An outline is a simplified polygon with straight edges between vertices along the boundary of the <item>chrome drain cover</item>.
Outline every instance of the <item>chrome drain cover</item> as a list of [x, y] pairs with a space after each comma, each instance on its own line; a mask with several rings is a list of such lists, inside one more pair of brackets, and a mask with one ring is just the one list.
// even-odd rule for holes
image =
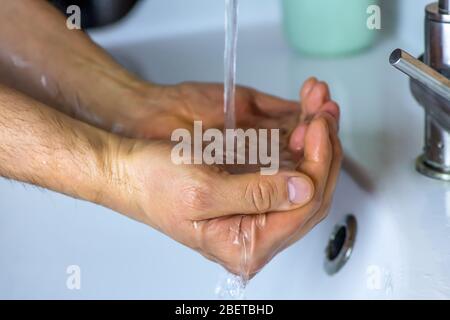
[[349, 259], [353, 250], [357, 231], [357, 223], [356, 218], [352, 215], [347, 215], [343, 221], [336, 225], [329, 239], [325, 252], [325, 260], [324, 265], [326, 273], [330, 275], [336, 274], [345, 264]]

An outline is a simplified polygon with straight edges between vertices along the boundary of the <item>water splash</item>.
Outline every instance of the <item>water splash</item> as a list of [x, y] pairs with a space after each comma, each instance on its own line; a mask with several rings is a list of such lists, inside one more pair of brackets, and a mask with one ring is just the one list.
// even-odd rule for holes
[[241, 300], [245, 299], [245, 292], [246, 284], [242, 277], [231, 273], [227, 273], [222, 275], [216, 287], [215, 292], [218, 298], [222, 299], [233, 300]]

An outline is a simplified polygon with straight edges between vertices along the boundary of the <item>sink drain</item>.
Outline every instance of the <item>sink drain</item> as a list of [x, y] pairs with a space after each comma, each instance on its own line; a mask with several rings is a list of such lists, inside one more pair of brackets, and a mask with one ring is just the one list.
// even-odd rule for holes
[[357, 226], [356, 218], [352, 215], [347, 215], [344, 220], [344, 221], [336, 225], [329, 239], [325, 252], [325, 260], [324, 267], [327, 274], [332, 275], [336, 274], [345, 264], [349, 259], [353, 250], [356, 236]]

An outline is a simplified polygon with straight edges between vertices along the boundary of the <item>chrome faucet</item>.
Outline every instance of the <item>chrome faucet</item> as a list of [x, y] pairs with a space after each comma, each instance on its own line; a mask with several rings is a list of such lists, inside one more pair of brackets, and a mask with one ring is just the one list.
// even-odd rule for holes
[[446, 181], [450, 181], [450, 65], [450, 0], [440, 0], [439, 3], [433, 3], [426, 6], [425, 31], [425, 54], [417, 59], [401, 49], [394, 50], [390, 57], [390, 63], [395, 67], [409, 76], [411, 92], [415, 98], [425, 109], [425, 143], [423, 154], [417, 159], [416, 168], [419, 172], [429, 177]]

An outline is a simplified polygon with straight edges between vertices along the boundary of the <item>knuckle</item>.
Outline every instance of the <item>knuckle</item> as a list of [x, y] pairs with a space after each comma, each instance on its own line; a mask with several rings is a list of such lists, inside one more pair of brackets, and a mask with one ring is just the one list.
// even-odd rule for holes
[[201, 212], [205, 211], [209, 208], [211, 200], [210, 195], [208, 184], [206, 182], [192, 179], [189, 182], [182, 186], [180, 194], [181, 196], [181, 202], [185, 208], [187, 208], [196, 212]]
[[264, 177], [259, 177], [261, 178], [256, 181], [249, 183], [246, 189], [245, 196], [246, 200], [252, 205], [256, 213], [266, 213], [271, 209], [279, 194], [279, 191], [276, 183], [271, 180]]
[[185, 101], [186, 98], [192, 95], [193, 90], [192, 89], [192, 83], [186, 82], [181, 82], [183, 83], [179, 83], [176, 87], [176, 89], [173, 94], [174, 94], [176, 98], [181, 99], [180, 101]]

